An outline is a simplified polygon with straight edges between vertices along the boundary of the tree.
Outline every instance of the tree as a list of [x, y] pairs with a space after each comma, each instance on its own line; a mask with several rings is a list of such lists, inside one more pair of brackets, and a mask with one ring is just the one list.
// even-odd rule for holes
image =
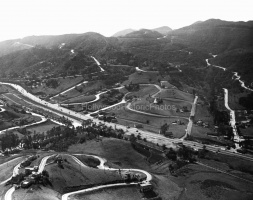
[[134, 134], [131, 134], [130, 137], [130, 142], [135, 142], [136, 140], [136, 138]]

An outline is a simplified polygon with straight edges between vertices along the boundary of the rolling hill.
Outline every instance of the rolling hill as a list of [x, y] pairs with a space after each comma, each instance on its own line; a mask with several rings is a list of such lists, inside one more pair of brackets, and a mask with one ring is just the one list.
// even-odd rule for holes
[[240, 48], [253, 48], [253, 21], [243, 22], [234, 22], [224, 21], [217, 19], [210, 19], [200, 23], [195, 23], [189, 26], [184, 27], [173, 31], [168, 34], [174, 37], [173, 41], [176, 42], [191, 46], [191, 47], [195, 48], [216, 54], [235, 49]]
[[137, 31], [133, 29], [124, 29], [126, 30], [119, 31], [111, 36], [114, 37], [124, 36], [132, 32]]
[[159, 27], [151, 30], [156, 31], [164, 35], [166, 35], [173, 30], [169, 27], [167, 26], [161, 26], [163, 27]]

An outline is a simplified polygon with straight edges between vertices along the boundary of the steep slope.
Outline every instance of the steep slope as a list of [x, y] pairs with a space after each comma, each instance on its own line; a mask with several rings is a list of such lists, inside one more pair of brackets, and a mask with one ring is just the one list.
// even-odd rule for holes
[[[19, 74], [19, 75], [24, 71], [28, 70], [34, 67], [39, 64], [43, 64], [45, 62], [50, 63], [50, 67], [52, 65], [50, 72], [51, 71], [52, 72], [56, 70], [61, 68], [62, 64], [66, 60], [68, 59], [68, 54], [65, 53], [67, 52], [62, 50], [56, 49], [52, 49], [40, 48], [36, 47], [30, 49], [18, 51], [4, 56], [0, 57], [0, 71], [2, 76], [4, 76], [8, 74], [12, 74], [11, 76]], [[41, 67], [46, 68], [44, 65]]]
[[17, 40], [9, 40], [1, 42], [0, 43], [0, 57], [4, 55], [6, 55], [13, 52], [17, 51], [31, 48], [32, 46], [21, 43], [20, 44], [20, 39], [15, 39]]
[[242, 80], [244, 80], [246, 85], [252, 87], [253, 67], [253, 51], [240, 49], [236, 49], [238, 50], [234, 50], [226, 52], [214, 58], [209, 62], [212, 64], [213, 64], [225, 67], [229, 70], [233, 71], [234, 72], [238, 72], [241, 77], [242, 75]]

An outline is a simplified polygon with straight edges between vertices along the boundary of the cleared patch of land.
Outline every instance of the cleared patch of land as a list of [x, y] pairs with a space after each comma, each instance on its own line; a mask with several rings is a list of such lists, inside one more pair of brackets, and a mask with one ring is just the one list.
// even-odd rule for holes
[[197, 105], [199, 104], [196, 105], [195, 120], [201, 120], [205, 122], [208, 122], [211, 126], [213, 123], [213, 118], [208, 109], [208, 106], [206, 105]]
[[70, 99], [63, 102], [64, 104], [79, 103], [83, 103], [95, 100], [96, 99], [95, 95], [91, 95], [87, 96], [85, 95], [81, 95]]
[[[169, 117], [171, 116], [165, 117], [159, 117], [151, 116], [143, 114], [141, 114], [128, 110], [123, 104], [118, 106], [111, 109], [105, 110], [110, 113], [114, 113], [116, 116], [118, 122], [117, 123], [127, 126], [133, 127], [137, 124], [141, 124], [142, 125], [144, 130], [150, 131], [152, 132], [159, 133], [161, 126], [165, 124], [165, 123], [170, 124], [169, 130], [168, 131], [172, 132], [174, 137], [178, 138], [182, 137], [185, 133], [185, 131], [188, 121], [188, 119], [184, 119], [175, 117]], [[180, 120], [184, 125], [171, 124], [173, 123], [172, 122], [178, 121], [176, 120]]]
[[40, 133], [45, 133], [49, 130], [50, 130], [55, 127], [57, 127], [60, 125], [58, 124], [57, 124], [49, 120], [50, 121], [47, 121], [44, 123], [28, 127], [27, 129], [26, 127], [27, 131], [29, 131], [33, 133], [42, 134]]
[[55, 79], [58, 81], [58, 87], [55, 88], [51, 88], [44, 85], [42, 85], [36, 88], [31, 89], [31, 90], [33, 94], [38, 94], [36, 93], [42, 94], [53, 95], [61, 92], [82, 82], [83, 81], [83, 77], [79, 77], [73, 78], [67, 77], [65, 78], [59, 78]]
[[180, 99], [183, 100], [191, 102], [193, 102], [194, 96], [192, 94], [188, 93], [175, 89], [167, 89], [163, 90], [161, 93], [160, 92], [157, 96], [163, 99], [166, 98]]
[[151, 72], [136, 72], [130, 75], [128, 80], [123, 83], [123, 85], [125, 85], [131, 83], [135, 84], [148, 83], [157, 83], [160, 78], [160, 80], [162, 79], [158, 72], [153, 72], [149, 71]]
[[[131, 107], [135, 110], [136, 110], [153, 114], [169, 116], [175, 116], [188, 117], [190, 116], [191, 104], [187, 102], [170, 100], [163, 100], [163, 102], [158, 104], [154, 104], [154, 99], [152, 98], [145, 98], [143, 99], [139, 99], [135, 101], [131, 104]], [[181, 109], [182, 110], [184, 106], [185, 108], [186, 106], [187, 110], [186, 112], [182, 112], [178, 111]]]
[[76, 101], [72, 99], [78, 99], [78, 97], [93, 96], [100, 90], [104, 87], [103, 83], [100, 81], [93, 81], [85, 83], [84, 83], [79, 86], [76, 87], [71, 90], [70, 90], [66, 92], [62, 95], [57, 96], [52, 99], [59, 101], [65, 103], [65, 101], [75, 102]]
[[136, 96], [138, 98], [151, 96], [159, 91], [154, 85], [140, 85], [140, 89], [138, 91], [130, 92], [127, 96], [127, 97], [131, 97], [132, 95], [132, 97]]

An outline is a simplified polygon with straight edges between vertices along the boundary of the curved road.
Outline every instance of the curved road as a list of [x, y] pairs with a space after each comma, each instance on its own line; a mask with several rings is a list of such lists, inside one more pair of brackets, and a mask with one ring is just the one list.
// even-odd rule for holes
[[[109, 127], [126, 130], [126, 135], [130, 135], [133, 134], [138, 135], [139, 133], [143, 136], [141, 137], [147, 138], [147, 140], [155, 143], [159, 143], [159, 145], [163, 145], [164, 144], [168, 147], [172, 147], [170, 146], [174, 144], [172, 143], [182, 142], [184, 145], [199, 149], [203, 148], [203, 144], [191, 141], [182, 141], [179, 139], [173, 139], [167, 138], [163, 136], [152, 132], [140, 130], [139, 129], [137, 134], [136, 130], [136, 128], [127, 129], [127, 127], [119, 124], [104, 122], [100, 120], [92, 118], [93, 117], [83, 115], [59, 106], [45, 101], [40, 99], [37, 97], [27, 92], [25, 89], [18, 85], [10, 83], [0, 82], [0, 84], [10, 85], [22, 94], [28, 98], [44, 106], [45, 107], [37, 105], [36, 106], [56, 114], [60, 116], [64, 115], [67, 118], [73, 121], [73, 125], [76, 126], [81, 126], [81, 120], [85, 120], [89, 119], [93, 120], [94, 123], [102, 123]], [[220, 151], [221, 147], [219, 146], [206, 145], [207, 149], [211, 151], [215, 152], [219, 150], [221, 154], [236, 156], [245, 159], [249, 161], [253, 161], [253, 158], [249, 155], [245, 155], [226, 150], [221, 150]], [[80, 121], [72, 118], [63, 114], [69, 114], [67, 115], [73, 116], [80, 119]]]
[[[40, 164], [39, 166], [38, 173], [41, 173], [43, 171], [47, 161], [47, 159], [51, 157], [52, 156], [54, 155], [49, 155], [51, 156], [47, 156], [42, 159]], [[12, 195], [15, 190], [15, 186], [13, 186], [5, 193], [4, 200], [12, 200]], [[21, 163], [20, 163], [14, 168], [13, 172], [13, 176], [17, 176], [15, 175], [19, 174], [19, 168]], [[8, 181], [7, 179], [6, 183]]]
[[[68, 200], [68, 197], [71, 195], [93, 191], [105, 188], [114, 187], [125, 186], [132, 185], [136, 185], [139, 183], [117, 183], [115, 184], [110, 184], [98, 186], [86, 189], [84, 189], [77, 191], [72, 192], [62, 195], [62, 200]], [[118, 171], [119, 169], [114, 168], [110, 168], [106, 166], [105, 167], [106, 160], [98, 156], [83, 154], [73, 154], [76, 155], [81, 155], [92, 156], [100, 161], [100, 166], [99, 164], [98, 169], [112, 171]], [[147, 172], [143, 170], [137, 169], [120, 169], [123, 171], [136, 171], [142, 173], [146, 175], [146, 180], [141, 183], [149, 183], [152, 179], [152, 175]], [[73, 159], [78, 163], [80, 163], [81, 162], [82, 164], [83, 165], [81, 166], [88, 167], [82, 163], [81, 161], [75, 157], [77, 159]]]

